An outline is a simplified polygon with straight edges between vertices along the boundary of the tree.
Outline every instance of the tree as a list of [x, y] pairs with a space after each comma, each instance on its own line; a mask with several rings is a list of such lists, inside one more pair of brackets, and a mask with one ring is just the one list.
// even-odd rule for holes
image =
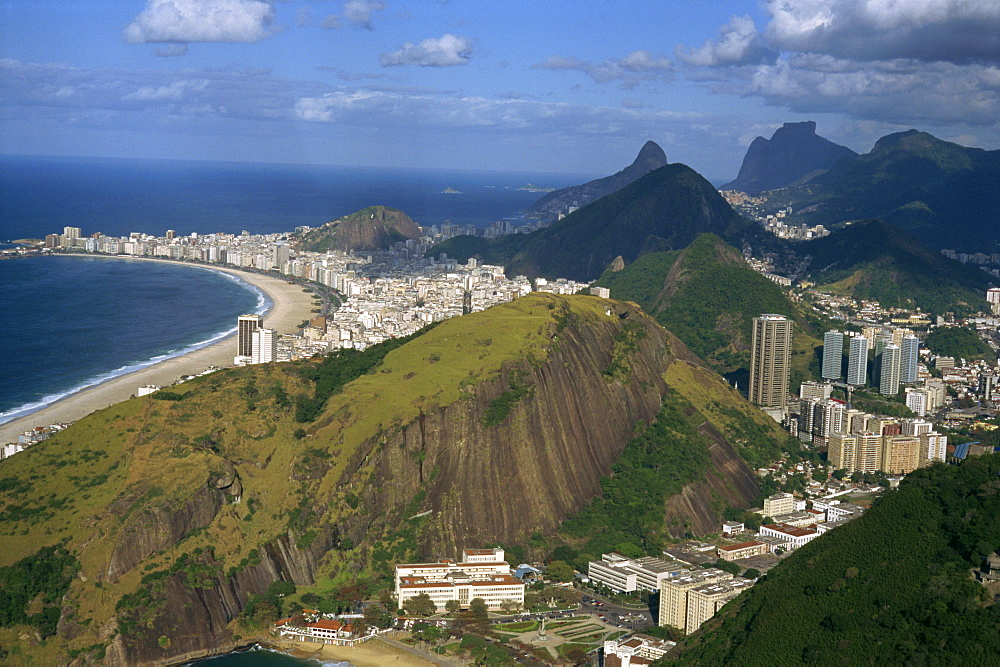
[[547, 568], [546, 573], [549, 579], [559, 582], [569, 582], [573, 580], [574, 576], [574, 568], [564, 561], [558, 560], [550, 562]]
[[460, 602], [456, 599], [451, 599], [446, 602], [445, 607], [446, 611], [452, 614], [455, 614], [459, 612], [461, 608]]
[[749, 579], [757, 579], [761, 576], [761, 572], [755, 568], [748, 568], [742, 575], [743, 577]]
[[422, 593], [405, 601], [403, 608], [409, 614], [416, 616], [429, 616], [435, 614], [437, 609], [435, 604], [428, 594]]
[[382, 629], [388, 628], [392, 622], [392, 616], [383, 609], [374, 605], [370, 605], [365, 608], [364, 615], [364, 621], [365, 625], [375, 627]]
[[516, 611], [519, 607], [516, 601], [510, 600], [506, 600], [501, 603], [500, 607], [503, 612], [508, 613], [512, 613]]
[[714, 563], [714, 567], [735, 575], [739, 575], [742, 569], [739, 565], [733, 562], [724, 560], [720, 558]]
[[379, 592], [379, 600], [385, 608], [385, 609], [390, 610], [397, 608], [394, 600], [391, 591], [387, 589], [383, 589], [383, 590]]
[[477, 597], [472, 599], [470, 602], [469, 609], [472, 615], [478, 620], [484, 621], [488, 620], [488, 606], [482, 598]]

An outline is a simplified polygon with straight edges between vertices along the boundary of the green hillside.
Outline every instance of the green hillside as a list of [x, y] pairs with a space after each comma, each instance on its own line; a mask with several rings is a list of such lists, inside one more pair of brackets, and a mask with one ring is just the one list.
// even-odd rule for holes
[[800, 381], [811, 376], [810, 364], [814, 363], [814, 348], [822, 344], [811, 333], [825, 328], [822, 323], [812, 320], [791, 302], [784, 290], [775, 283], [749, 267], [738, 251], [711, 234], [702, 234], [683, 251], [652, 253], [641, 257], [621, 271], [606, 271], [595, 284], [609, 288], [613, 297], [636, 301], [659, 322], [685, 342], [688, 347], [722, 373], [749, 368], [749, 350], [752, 337], [752, 319], [763, 313], [785, 314], [798, 322], [794, 368]]
[[935, 354], [957, 358], [963, 358], [968, 361], [977, 360], [984, 360], [991, 364], [995, 363], [997, 359], [997, 354], [989, 344], [974, 330], [963, 327], [940, 327], [930, 332], [922, 343]]
[[801, 256], [810, 256], [809, 278], [831, 292], [852, 295], [856, 298], [877, 300], [884, 307], [920, 308], [927, 312], [938, 314], [948, 311], [966, 313], [986, 309], [985, 291], [990, 284], [990, 276], [978, 269], [949, 259], [923, 245], [913, 237], [891, 224], [875, 219], [854, 223], [823, 238], [795, 244], [795, 252]]
[[315, 252], [324, 252], [335, 250], [343, 252], [384, 249], [397, 242], [420, 238], [420, 229], [403, 211], [383, 206], [371, 206], [327, 223], [302, 235], [296, 245], [299, 250]]
[[682, 643], [679, 663], [695, 665], [858, 665], [862, 664], [995, 665], [1000, 651], [1000, 608], [991, 592], [972, 577], [971, 570], [980, 566], [988, 554], [1000, 548], [1000, 455], [970, 459], [960, 466], [938, 465], [909, 474], [897, 490], [881, 496], [867, 514], [803, 546], [769, 573], [759, 584], [727, 605], [719, 615]]
[[1000, 237], [997, 226], [1000, 216], [1000, 151], [986, 151], [941, 140], [927, 133], [911, 130], [882, 137], [868, 154], [840, 160], [827, 172], [802, 185], [774, 194], [773, 204], [793, 206], [793, 223], [834, 225], [846, 221], [880, 217], [894, 224], [931, 247], [993, 252]]

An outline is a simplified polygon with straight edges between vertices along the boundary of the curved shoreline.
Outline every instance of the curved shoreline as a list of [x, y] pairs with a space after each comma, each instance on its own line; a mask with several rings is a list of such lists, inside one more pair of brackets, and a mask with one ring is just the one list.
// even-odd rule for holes
[[[83, 388], [33, 412], [0, 424], [0, 443], [16, 442], [19, 434], [36, 426], [75, 421], [91, 413], [127, 399], [136, 393], [139, 386], [150, 384], [165, 386], [171, 384], [184, 375], [197, 375], [212, 366], [222, 367], [231, 366], [235, 354], [234, 343], [235, 333], [230, 333], [220, 339], [186, 353], [168, 357], [152, 364]], [[58, 256], [100, 257], [108, 260], [162, 262], [192, 268], [219, 272], [233, 276], [261, 291], [272, 304], [264, 313], [266, 327], [276, 329], [281, 333], [292, 333], [303, 320], [311, 316], [312, 296], [302, 291], [301, 287], [279, 278], [220, 267], [151, 258], [123, 257], [92, 254], [62, 254]]]

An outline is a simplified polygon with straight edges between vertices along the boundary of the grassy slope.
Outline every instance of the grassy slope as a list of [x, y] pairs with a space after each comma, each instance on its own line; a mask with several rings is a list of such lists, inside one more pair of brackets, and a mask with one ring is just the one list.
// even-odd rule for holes
[[769, 573], [761, 583], [725, 607], [722, 613], [685, 641], [681, 663], [761, 665], [804, 664], [994, 664], [1000, 652], [1000, 605], [984, 606], [986, 590], [972, 579], [969, 570], [1000, 545], [1000, 496], [997, 492], [1000, 456], [976, 458], [959, 467], [940, 465], [911, 474], [897, 491], [880, 498], [868, 514], [806, 545]]

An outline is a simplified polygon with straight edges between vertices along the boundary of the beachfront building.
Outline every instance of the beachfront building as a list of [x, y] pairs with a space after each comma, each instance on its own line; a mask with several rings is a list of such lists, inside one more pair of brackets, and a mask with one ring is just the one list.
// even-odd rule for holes
[[499, 609], [506, 604], [523, 608], [525, 585], [512, 575], [509, 563], [504, 560], [504, 549], [467, 549], [463, 551], [461, 563], [446, 559], [436, 563], [396, 564], [395, 569], [395, 592], [398, 608], [402, 610], [407, 600], [426, 593], [440, 612], [450, 600], [457, 600], [461, 608], [467, 608], [473, 599], [481, 597], [489, 609]]
[[300, 616], [282, 619], [275, 623], [275, 628], [282, 637], [305, 642], [320, 642], [326, 644], [346, 646], [353, 646], [376, 636], [377, 632], [374, 628], [360, 628], [348, 620], [343, 620], [320, 618], [313, 614], [308, 617]]
[[604, 641], [604, 657], [603, 666], [608, 667], [636, 667], [649, 665], [665, 656], [677, 643], [641, 634], [637, 634], [629, 637], [615, 640]]
[[234, 365], [245, 365], [251, 362], [253, 353], [253, 335], [256, 330], [263, 327], [263, 315], [250, 314], [252, 315], [242, 315], [238, 317], [237, 341], [237, 353], [234, 359]]

